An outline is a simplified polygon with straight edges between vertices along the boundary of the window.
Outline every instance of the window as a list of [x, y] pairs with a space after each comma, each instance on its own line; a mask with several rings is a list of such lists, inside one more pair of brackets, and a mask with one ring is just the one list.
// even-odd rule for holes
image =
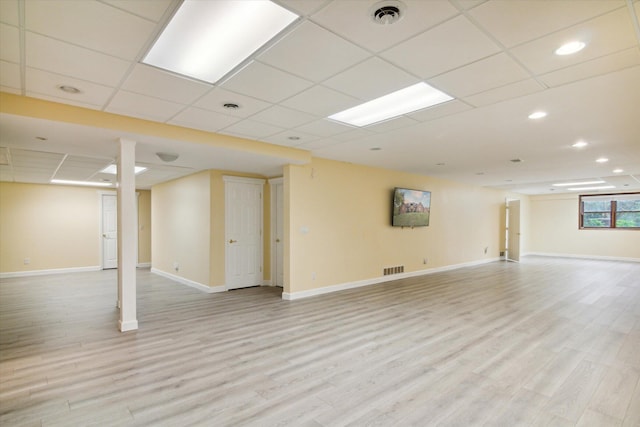
[[580, 229], [640, 229], [640, 193], [628, 193], [626, 194], [596, 195], [594, 196], [580, 196], [579, 200], [580, 206]]

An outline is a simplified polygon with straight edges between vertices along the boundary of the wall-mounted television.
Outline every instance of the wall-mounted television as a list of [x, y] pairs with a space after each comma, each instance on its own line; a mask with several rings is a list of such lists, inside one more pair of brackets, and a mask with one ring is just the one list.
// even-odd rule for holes
[[427, 191], [401, 188], [396, 187], [393, 192], [393, 201], [392, 224], [395, 227], [421, 227], [429, 225], [431, 200], [431, 192]]

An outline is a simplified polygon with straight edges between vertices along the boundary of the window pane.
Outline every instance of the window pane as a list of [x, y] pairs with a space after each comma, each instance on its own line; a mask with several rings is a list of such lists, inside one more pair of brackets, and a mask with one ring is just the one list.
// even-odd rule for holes
[[583, 200], [584, 208], [584, 212], [609, 212], [611, 208], [611, 202], [607, 200]]
[[640, 212], [620, 212], [622, 213], [617, 213], [616, 218], [616, 227], [624, 228], [627, 227], [640, 227]]
[[616, 206], [617, 204], [617, 210], [618, 212], [623, 211], [640, 211], [640, 200], [618, 200]]
[[585, 213], [583, 216], [583, 227], [611, 227], [610, 213], [603, 213], [597, 212], [599, 213]]

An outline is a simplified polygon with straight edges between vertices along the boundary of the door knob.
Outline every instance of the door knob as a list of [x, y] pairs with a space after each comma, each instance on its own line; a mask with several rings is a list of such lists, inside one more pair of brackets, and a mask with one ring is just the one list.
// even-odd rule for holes
[[277, 243], [281, 241], [280, 240], [278, 237], [276, 240]]
[[235, 243], [238, 241], [231, 239], [229, 241], [230, 244]]

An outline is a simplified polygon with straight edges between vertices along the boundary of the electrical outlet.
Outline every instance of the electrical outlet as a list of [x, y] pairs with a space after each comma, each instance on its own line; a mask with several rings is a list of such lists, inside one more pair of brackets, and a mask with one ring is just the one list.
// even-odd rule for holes
[[177, 272], [179, 271], [180, 266], [178, 262], [174, 262], [173, 265], [174, 270]]
[[428, 258], [425, 257], [423, 260], [423, 264], [426, 265], [428, 264]]
[[28, 258], [24, 258], [23, 263], [25, 265], [29, 265], [30, 263], [30, 258], [26, 257]]
[[311, 277], [314, 282], [316, 279], [316, 273], [314, 272], [312, 272]]
[[488, 247], [485, 247], [484, 250], [484, 254], [487, 254], [488, 250]]

